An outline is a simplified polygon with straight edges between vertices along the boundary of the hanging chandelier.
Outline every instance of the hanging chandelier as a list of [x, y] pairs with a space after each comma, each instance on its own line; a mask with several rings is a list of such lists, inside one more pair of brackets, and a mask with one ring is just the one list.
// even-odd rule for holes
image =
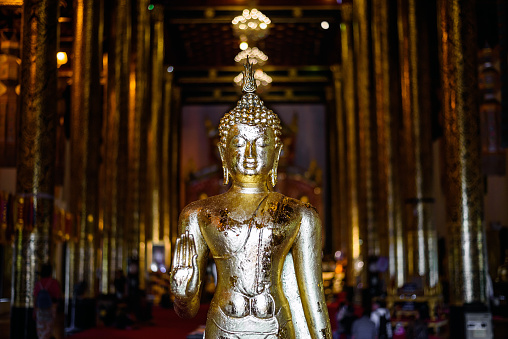
[[254, 48], [247, 48], [247, 49], [240, 52], [235, 56], [235, 62], [239, 63], [243, 63], [246, 59], [248, 56], [251, 63], [260, 66], [264, 65], [264, 63], [268, 60], [268, 56], [256, 47], [252, 47]]
[[232, 20], [233, 30], [236, 36], [242, 38], [242, 36], [251, 41], [257, 41], [264, 38], [269, 32], [269, 27], [271, 20], [260, 11], [255, 8], [251, 9], [253, 10], [244, 9], [241, 15], [236, 17]]

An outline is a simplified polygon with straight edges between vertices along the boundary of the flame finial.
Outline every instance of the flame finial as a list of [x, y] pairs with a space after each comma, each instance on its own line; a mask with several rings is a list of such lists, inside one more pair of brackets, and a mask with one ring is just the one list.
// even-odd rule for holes
[[245, 93], [255, 93], [257, 88], [256, 81], [254, 77], [254, 73], [252, 69], [252, 63], [249, 62], [249, 57], [247, 56], [246, 62], [244, 65], [245, 69], [243, 79], [242, 91]]

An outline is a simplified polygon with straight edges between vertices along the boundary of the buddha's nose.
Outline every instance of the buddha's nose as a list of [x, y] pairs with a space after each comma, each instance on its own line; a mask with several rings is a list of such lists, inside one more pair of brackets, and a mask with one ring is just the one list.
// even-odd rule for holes
[[256, 154], [256, 151], [254, 143], [248, 142], [247, 141], [245, 152], [245, 157], [248, 158], [255, 158]]

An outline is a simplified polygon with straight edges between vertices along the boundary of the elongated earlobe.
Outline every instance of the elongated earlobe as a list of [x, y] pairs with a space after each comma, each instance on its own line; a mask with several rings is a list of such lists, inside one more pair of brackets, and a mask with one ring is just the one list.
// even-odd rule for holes
[[272, 169], [270, 172], [270, 179], [272, 187], [276, 187], [275, 186], [277, 182], [277, 171], [276, 169]]
[[226, 185], [229, 183], [229, 175], [230, 177], [229, 171], [227, 167], [225, 158], [224, 153], [225, 151], [219, 142], [218, 146], [219, 152], [221, 158], [223, 171], [223, 184]]
[[223, 166], [223, 176], [224, 176], [223, 180], [223, 184], [226, 185], [229, 183], [229, 169], [228, 171], [227, 167]]
[[275, 186], [277, 182], [277, 170], [281, 152], [282, 150], [282, 146], [281, 144], [278, 148], [276, 155], [276, 156], [272, 170], [270, 172], [270, 179], [272, 187], [276, 187]]

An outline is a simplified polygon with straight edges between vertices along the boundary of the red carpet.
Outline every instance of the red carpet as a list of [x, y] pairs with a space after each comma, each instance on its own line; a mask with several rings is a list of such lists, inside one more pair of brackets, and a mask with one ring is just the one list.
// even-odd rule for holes
[[208, 305], [202, 305], [196, 317], [189, 320], [179, 318], [173, 309], [166, 309], [155, 306], [152, 311], [153, 317], [151, 323], [136, 324], [135, 329], [121, 330], [119, 329], [106, 327], [90, 329], [73, 335], [69, 338], [76, 339], [131, 339], [135, 338], [150, 339], [162, 338], [173, 339], [185, 339], [187, 334], [191, 332], [200, 325], [204, 325], [206, 321], [206, 314], [208, 310]]

